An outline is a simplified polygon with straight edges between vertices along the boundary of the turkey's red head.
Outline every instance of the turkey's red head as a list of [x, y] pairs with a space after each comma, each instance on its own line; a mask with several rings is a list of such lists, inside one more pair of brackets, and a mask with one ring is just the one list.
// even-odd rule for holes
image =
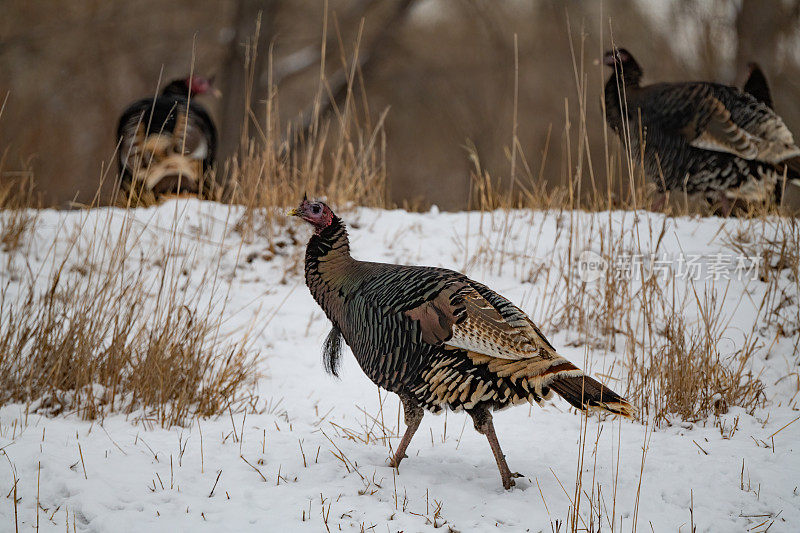
[[190, 95], [195, 96], [206, 94], [210, 94], [217, 97], [222, 95], [213, 85], [213, 78], [207, 78], [200, 76], [194, 75], [186, 78], [182, 78], [172, 81], [164, 87], [162, 94], [176, 96], [186, 98]]
[[310, 223], [315, 229], [315, 233], [319, 233], [326, 228], [331, 225], [335, 217], [334, 213], [325, 203], [317, 201], [310, 201], [305, 197], [297, 208], [293, 209], [288, 213], [292, 216], [297, 216]]
[[187, 87], [193, 95], [202, 95], [213, 91], [213, 79], [209, 79], [201, 76], [192, 76], [187, 78], [185, 82]]

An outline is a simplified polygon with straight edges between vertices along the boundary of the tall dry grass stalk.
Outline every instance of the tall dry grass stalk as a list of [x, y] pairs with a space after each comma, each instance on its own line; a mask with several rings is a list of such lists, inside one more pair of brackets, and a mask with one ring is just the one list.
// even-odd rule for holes
[[24, 237], [35, 226], [37, 212], [30, 207], [37, 204], [36, 195], [34, 191], [32, 179], [25, 173], [3, 173], [3, 160], [0, 160], [0, 251], [13, 252], [19, 249], [23, 243]]
[[[349, 62], [343, 51], [341, 69], [346, 73], [346, 86], [336, 89], [325, 75], [326, 37], [323, 33], [319, 86], [311, 108], [295, 120], [285, 124], [280, 121], [278, 90], [273, 84], [271, 50], [269, 61], [268, 97], [265, 102], [252, 102], [252, 92], [255, 60], [259, 50], [254, 46], [248, 47], [248, 90], [245, 100], [247, 123], [243, 126], [240, 150], [228, 163], [227, 176], [228, 196], [231, 202], [245, 206], [245, 212], [238, 226], [247, 239], [256, 234], [266, 238], [270, 246], [275, 245], [276, 231], [283, 231], [283, 212], [289, 207], [295, 206], [304, 194], [315, 197], [323, 197], [341, 208], [354, 205], [380, 207], [386, 206], [386, 173], [385, 160], [386, 138], [384, 130], [385, 110], [373, 123], [359, 70], [359, 50], [361, 33], [360, 31]], [[344, 97], [338, 101], [334, 93], [343, 93]], [[344, 51], [345, 47], [340, 39], [339, 45]]]

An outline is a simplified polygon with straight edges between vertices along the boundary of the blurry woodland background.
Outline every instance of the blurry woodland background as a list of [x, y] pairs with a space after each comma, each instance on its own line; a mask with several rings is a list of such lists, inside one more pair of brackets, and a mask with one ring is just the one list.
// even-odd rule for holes
[[[220, 130], [220, 173], [224, 180], [225, 161], [239, 150], [245, 118], [251, 135], [264, 120], [270, 85], [280, 94], [278, 112], [283, 123], [302, 127], [320, 85], [320, 54], [325, 34], [325, 95], [336, 101], [342, 94], [342, 62], [350, 64], [357, 41], [359, 68], [353, 93], [357, 106], [374, 124], [388, 108], [384, 122], [389, 202], [424, 207], [434, 203], [449, 210], [468, 206], [473, 165], [467, 146], [479, 157], [481, 166], [499, 181], [508, 178], [514, 128], [531, 174], [550, 184], [561, 184], [579, 163], [565, 153], [580, 133], [575, 124], [585, 115], [588, 139], [586, 153], [601, 169], [607, 141], [599, 102], [609, 70], [594, 62], [613, 41], [629, 49], [644, 66], [646, 82], [698, 79], [741, 85], [748, 61], [758, 61], [769, 77], [777, 110], [797, 136], [800, 131], [800, 0], [613, 0], [581, 2], [546, 0], [332, 0], [327, 4], [313, 0], [134, 0], [113, 3], [106, 0], [4, 0], [0, 6], [0, 132], [0, 180], [31, 173], [46, 204], [60, 206], [92, 200], [104, 169], [114, 161], [116, 119], [130, 101], [156, 93], [159, 83], [189, 74], [194, 50], [196, 74], [213, 75], [224, 96], [219, 100], [204, 100]], [[245, 112], [247, 43], [254, 35], [258, 13], [262, 13], [249, 114]], [[516, 127], [514, 117], [515, 72], [518, 76], [518, 105]], [[609, 138], [608, 145], [617, 150], [617, 140]], [[519, 67], [515, 70], [515, 34]]]

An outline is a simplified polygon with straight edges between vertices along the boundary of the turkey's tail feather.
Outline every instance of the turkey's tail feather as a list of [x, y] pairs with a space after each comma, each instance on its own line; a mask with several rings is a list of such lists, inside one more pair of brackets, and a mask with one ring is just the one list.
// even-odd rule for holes
[[627, 417], [633, 417], [635, 410], [632, 405], [623, 398], [590, 376], [584, 374], [577, 376], [567, 376], [559, 377], [548, 385], [569, 403], [578, 409], [585, 410], [592, 408], [598, 408], [609, 412]]
[[338, 372], [340, 367], [342, 344], [343, 338], [340, 330], [334, 325], [327, 336], [323, 345], [323, 365], [327, 373], [339, 378]]

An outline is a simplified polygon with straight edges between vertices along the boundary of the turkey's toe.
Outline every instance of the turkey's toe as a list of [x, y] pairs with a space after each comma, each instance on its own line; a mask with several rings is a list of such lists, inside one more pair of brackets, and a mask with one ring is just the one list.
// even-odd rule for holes
[[510, 490], [513, 486], [517, 485], [516, 484], [514, 480], [513, 477], [509, 477], [505, 479], [503, 479], [503, 486], [505, 490]]

